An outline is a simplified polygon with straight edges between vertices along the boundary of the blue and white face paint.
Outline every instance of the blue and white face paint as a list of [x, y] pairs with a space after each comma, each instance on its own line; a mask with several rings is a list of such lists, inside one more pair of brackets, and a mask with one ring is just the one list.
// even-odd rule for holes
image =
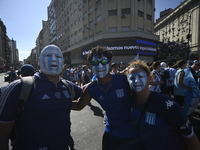
[[109, 60], [103, 55], [99, 59], [97, 55], [95, 55], [92, 60], [92, 69], [94, 73], [95, 73], [97, 77], [102, 78], [103, 78], [107, 75], [109, 71], [109, 66], [110, 68], [109, 64]]
[[49, 45], [45, 47], [44, 47], [40, 54], [39, 63], [41, 71], [42, 72], [48, 75], [59, 75], [61, 72], [63, 68], [64, 61], [63, 56], [61, 51], [57, 46], [53, 45]]
[[143, 72], [137, 72], [136, 74], [132, 73], [127, 76], [128, 81], [131, 88], [132, 89], [136, 92], [140, 92], [146, 87], [147, 81], [147, 74]]

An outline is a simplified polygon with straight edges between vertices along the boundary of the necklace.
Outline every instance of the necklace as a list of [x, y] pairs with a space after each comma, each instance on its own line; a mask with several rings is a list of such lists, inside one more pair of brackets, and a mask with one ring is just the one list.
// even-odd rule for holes
[[106, 95], [107, 93], [111, 87], [112, 83], [112, 81], [113, 77], [112, 77], [110, 82], [106, 89], [102, 88], [99, 84], [98, 82], [98, 86], [101, 91], [105, 92]]

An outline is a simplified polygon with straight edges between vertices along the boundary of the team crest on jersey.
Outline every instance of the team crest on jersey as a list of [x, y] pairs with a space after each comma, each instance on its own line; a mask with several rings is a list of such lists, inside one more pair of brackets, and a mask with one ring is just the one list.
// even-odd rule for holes
[[98, 97], [99, 101], [105, 100], [104, 99], [104, 98], [101, 94], [101, 96], [99, 96], [99, 99]]
[[167, 100], [166, 103], [167, 109], [168, 109], [173, 106], [175, 102], [171, 101], [172, 100]]
[[150, 113], [151, 112], [146, 112], [145, 122], [149, 124], [154, 125], [155, 123], [156, 118], [156, 114]]
[[120, 98], [124, 97], [125, 93], [124, 95], [124, 89], [119, 89], [115, 91], [116, 93], [116, 97]]

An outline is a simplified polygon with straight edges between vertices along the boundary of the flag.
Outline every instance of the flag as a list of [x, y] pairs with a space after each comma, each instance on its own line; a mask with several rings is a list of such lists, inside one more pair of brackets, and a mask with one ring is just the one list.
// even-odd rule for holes
[[139, 54], [137, 53], [136, 58], [135, 56], [134, 60], [139, 60]]

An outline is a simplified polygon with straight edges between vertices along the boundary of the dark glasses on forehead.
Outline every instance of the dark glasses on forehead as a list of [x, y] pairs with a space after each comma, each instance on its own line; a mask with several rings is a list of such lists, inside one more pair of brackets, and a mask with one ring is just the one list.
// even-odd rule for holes
[[105, 59], [104, 59], [100, 61], [94, 60], [96, 61], [91, 61], [91, 63], [94, 67], [95, 66], [99, 65], [100, 62], [102, 65], [105, 65], [109, 63], [109, 60]]

